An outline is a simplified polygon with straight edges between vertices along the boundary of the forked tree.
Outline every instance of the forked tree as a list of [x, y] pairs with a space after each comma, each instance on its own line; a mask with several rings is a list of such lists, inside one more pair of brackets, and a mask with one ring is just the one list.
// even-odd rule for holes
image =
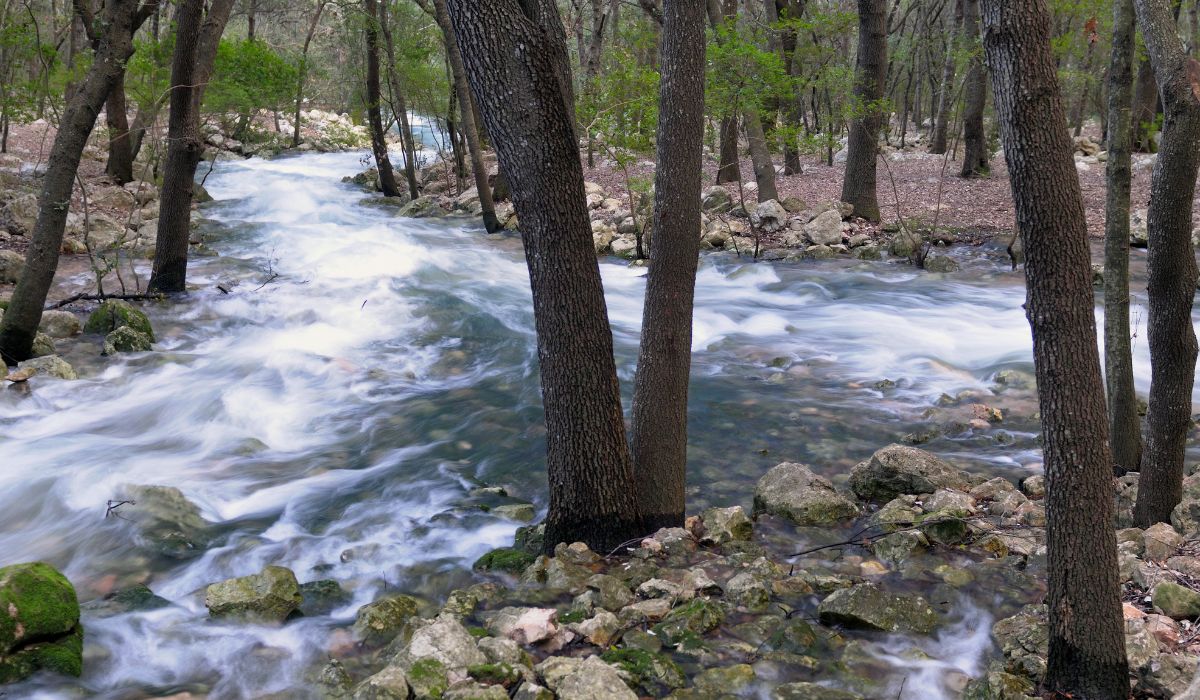
[[1047, 487], [1047, 512], [1049, 655], [1043, 690], [1058, 697], [1123, 700], [1130, 695], [1113, 521], [1112, 472], [1095, 322], [1087, 226], [1050, 40], [1051, 22], [1046, 0], [983, 0], [984, 46], [991, 74], [1019, 233], [1024, 242], [1027, 291], [1026, 311], [1032, 332]]

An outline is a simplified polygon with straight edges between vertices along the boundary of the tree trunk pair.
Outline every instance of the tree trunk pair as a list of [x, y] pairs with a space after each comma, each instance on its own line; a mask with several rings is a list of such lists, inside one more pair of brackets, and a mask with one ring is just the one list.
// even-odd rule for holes
[[160, 293], [179, 293], [185, 291], [190, 231], [190, 216], [195, 184], [195, 173], [204, 149], [200, 133], [200, 110], [204, 93], [213, 71], [218, 45], [231, 11], [234, 0], [212, 0], [205, 14], [203, 0], [182, 0], [176, 12], [177, 33], [172, 68], [167, 158], [163, 173], [156, 250], [149, 290]]
[[379, 14], [377, 0], [364, 0], [366, 57], [366, 107], [372, 144], [372, 149], [377, 168], [380, 188], [385, 197], [399, 197], [400, 193], [388, 152], [380, 108], [381, 96], [378, 41], [379, 33]]
[[1032, 331], [1047, 485], [1047, 512], [1049, 655], [1042, 691], [1059, 697], [1124, 700], [1129, 694], [1113, 517], [1112, 476], [1103, 388], [1097, 346], [1088, 237], [1081, 193], [1050, 41], [1050, 15], [1045, 0], [983, 0], [984, 40], [1014, 200], [1018, 232], [1023, 239], [1026, 258], [1027, 314]]

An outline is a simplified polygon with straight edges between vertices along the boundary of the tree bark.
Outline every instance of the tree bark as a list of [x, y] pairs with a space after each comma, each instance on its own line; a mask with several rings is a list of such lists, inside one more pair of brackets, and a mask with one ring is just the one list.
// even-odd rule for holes
[[657, 159], [651, 264], [647, 279], [640, 352], [634, 387], [631, 444], [635, 467], [638, 508], [645, 532], [683, 525], [685, 503], [688, 386], [690, 374], [692, 315], [701, 223], [700, 200], [704, 122], [705, 53], [705, 15], [701, 4], [684, 0], [668, 0], [664, 5], [661, 53], [660, 114], [656, 144]]
[[851, 125], [841, 199], [853, 205], [855, 215], [870, 221], [880, 221], [880, 213], [876, 193], [878, 140], [883, 124], [882, 102], [884, 94], [887, 66], [887, 31], [886, 0], [858, 0], [859, 34], [854, 93], [860, 114]]
[[[14, 290], [0, 327], [0, 357], [9, 365], [28, 359], [31, 355], [47, 294], [54, 278], [76, 175], [83, 152], [101, 109], [113, 87], [124, 74], [126, 62], [134, 51], [132, 37], [152, 11], [153, 3], [140, 6], [138, 0], [110, 0], [104, 6], [101, 27], [104, 31], [97, 36], [94, 59], [81, 85], [71, 93], [53, 143], [39, 199], [39, 213], [26, 255], [25, 268]], [[86, 15], [91, 25], [91, 12], [89, 7]], [[84, 9], [84, 3], [77, 1], [77, 8]]]
[[388, 63], [387, 70], [393, 111], [400, 132], [404, 159], [404, 172], [411, 198], [415, 199], [420, 195], [416, 172], [416, 148], [409, 120], [406, 100], [395, 69], [396, 63], [394, 46], [388, 13], [388, 4], [390, 0], [384, 0], [380, 5], [380, 22]]
[[952, 35], [954, 38], [947, 42], [947, 55], [943, 69], [942, 80], [939, 91], [939, 99], [929, 153], [944, 154], [947, 147], [949, 124], [956, 99], [954, 88], [957, 54], [955, 43], [962, 44], [963, 0], [956, 0]]
[[[790, 132], [784, 141], [783, 150], [785, 175], [795, 175], [803, 172], [797, 141], [803, 118], [803, 103], [801, 94], [797, 91], [784, 100], [783, 111], [783, 119]], [[798, 40], [797, 29], [786, 25], [780, 36], [780, 47], [786, 72], [792, 79], [797, 80], [800, 76], [800, 66], [795, 57]], [[798, 20], [803, 16], [806, 0], [766, 0], [775, 3], [778, 17], [783, 22]]]
[[[719, 130], [719, 162], [716, 183], [721, 184], [741, 181], [741, 175], [738, 142], [738, 115], [730, 114], [722, 118]], [[723, 5], [720, 0], [708, 0], [708, 12], [710, 24], [715, 30], [723, 23], [734, 22], [737, 16], [737, 0], [724, 0]]]
[[366, 55], [366, 106], [372, 143], [372, 149], [377, 168], [381, 192], [386, 197], [399, 197], [400, 193], [395, 178], [395, 172], [391, 164], [383, 126], [380, 106], [381, 96], [378, 41], [379, 33], [379, 14], [376, 0], [363, 0], [366, 17], [365, 33]]
[[109, 153], [105, 172], [115, 183], [123, 185], [133, 180], [133, 159], [130, 129], [128, 119], [123, 72], [113, 87], [106, 101], [106, 117], [109, 130]]
[[963, 0], [964, 19], [963, 23], [964, 45], [972, 52], [965, 83], [964, 133], [964, 159], [960, 176], [966, 178], [986, 176], [990, 171], [986, 134], [984, 128], [984, 114], [987, 92], [987, 78], [982, 55], [979, 50], [979, 0]]
[[759, 112], [748, 111], [743, 114], [743, 123], [745, 127], [756, 183], [758, 187], [758, 201], [777, 200], [779, 196], [776, 185], [776, 174]]
[[984, 45], [990, 69], [1015, 207], [1018, 232], [1023, 237], [1026, 258], [1027, 314], [1032, 331], [1047, 485], [1047, 511], [1049, 654], [1043, 690], [1058, 696], [1108, 700], [1123, 700], [1130, 695], [1113, 523], [1112, 471], [1108, 446], [1103, 387], [1097, 345], [1086, 218], [1050, 42], [1050, 15], [1045, 0], [983, 0]]
[[1104, 328], [1105, 365], [1112, 458], [1116, 475], [1139, 469], [1141, 458], [1141, 427], [1137, 407], [1133, 374], [1129, 300], [1129, 268], [1131, 173], [1131, 131], [1121, 125], [1130, 125], [1132, 96], [1132, 62], [1134, 51], [1135, 18], [1132, 0], [1114, 0], [1114, 33], [1108, 79], [1108, 123], [1116, 126], [1108, 130], [1106, 147], [1108, 152], [1105, 239], [1104, 295], [1105, 301]]
[[461, 120], [460, 128], [465, 135], [471, 160], [474, 179], [482, 210], [481, 214], [486, 232], [491, 233], [501, 230], [502, 226], [497, 217], [488, 176], [488, 169], [484, 160], [480, 134], [475, 118], [476, 111], [467, 78], [461, 48], [446, 9], [446, 0], [433, 0], [437, 15], [436, 20], [442, 29], [445, 42], [445, 47], [460, 108]]
[[497, 1], [449, 0], [448, 9], [463, 52], [467, 75], [509, 183], [521, 226], [532, 290], [547, 434], [547, 465], [550, 499], [545, 542], [548, 550], [559, 542], [585, 541], [593, 550], [607, 552], [644, 533], [637, 518], [632, 463], [627, 445], [610, 328], [585, 202], [583, 173], [565, 84], [571, 80], [561, 58], [566, 56], [565, 37], [553, 0]]
[[[155, 293], [179, 293], [185, 291], [190, 227], [190, 215], [195, 183], [195, 171], [204, 150], [200, 135], [200, 108], [205, 90], [212, 74], [219, 42], [232, 9], [233, 0], [212, 0], [207, 13], [203, 13], [203, 2], [184, 0], [176, 11], [177, 33], [175, 52], [172, 59], [172, 70], [167, 159], [163, 172], [156, 251], [148, 289]], [[198, 11], [204, 20], [193, 19]]]
[[310, 46], [326, 4], [328, 0], [318, 0], [316, 8], [304, 40], [298, 72], [293, 128], [292, 146], [297, 148], [300, 144], [301, 118], [301, 109], [303, 101], [304, 90], [308, 71], [308, 55]]
[[1152, 369], [1146, 437], [1134, 521], [1141, 528], [1157, 522], [1169, 522], [1171, 511], [1181, 501], [1185, 443], [1192, 425], [1191, 412], [1197, 345], [1191, 314], [1196, 288], [1197, 270], [1191, 236], [1192, 206], [1200, 160], [1200, 63], [1189, 58], [1180, 40], [1169, 4], [1161, 0], [1135, 0], [1136, 14], [1160, 90], [1164, 109], [1164, 125], [1159, 153], [1153, 171], [1148, 219], [1149, 245], [1147, 262], [1149, 309], [1147, 327]]

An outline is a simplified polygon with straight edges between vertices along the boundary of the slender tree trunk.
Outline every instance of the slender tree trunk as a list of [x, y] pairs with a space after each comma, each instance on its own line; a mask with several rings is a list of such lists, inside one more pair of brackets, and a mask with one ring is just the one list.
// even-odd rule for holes
[[639, 512], [647, 533], [662, 527], [679, 527], [683, 524], [685, 501], [688, 390], [691, 354], [692, 313], [701, 221], [700, 200], [704, 122], [705, 53], [705, 13], [700, 3], [683, 0], [669, 0], [664, 4], [661, 54], [660, 113], [657, 136], [657, 162], [651, 264], [647, 280], [640, 350], [633, 395], [632, 444]]
[[[157, 240], [152, 276], [147, 288], [152, 292], [180, 293], [185, 291], [190, 227], [190, 214], [194, 191], [196, 169], [203, 152], [200, 130], [200, 107], [205, 89], [212, 74], [219, 42], [232, 9], [233, 0], [211, 0], [207, 13], [203, 15], [203, 3], [198, 0], [183, 0], [176, 13], [177, 35], [172, 70], [167, 159], [163, 172]], [[197, 31], [193, 14], [201, 11], [203, 18]]]
[[297, 148], [300, 144], [301, 118], [301, 111], [308, 68], [308, 55], [310, 46], [326, 4], [328, 0], [319, 0], [304, 40], [298, 72], [293, 128], [292, 146]]
[[[1141, 433], [1134, 386], [1129, 301], [1129, 268], [1131, 173], [1131, 133], [1128, 128], [1109, 128], [1107, 136], [1107, 181], [1104, 288], [1105, 305], [1104, 326], [1105, 365], [1112, 457], [1116, 475], [1139, 469], [1141, 458]], [[1114, 0], [1114, 33], [1108, 79], [1108, 122], [1114, 125], [1130, 124], [1132, 93], [1132, 66], [1135, 27], [1133, 0]]]
[[376, 163], [381, 191], [385, 197], [399, 197], [400, 193], [395, 178], [395, 172], [391, 164], [383, 126], [380, 106], [381, 98], [378, 42], [379, 32], [379, 15], [376, 0], [364, 0], [364, 10], [366, 14], [365, 39], [366, 47], [366, 104], [374, 158]]
[[1104, 396], [1097, 345], [1086, 218], [1050, 42], [1050, 15], [1045, 0], [983, 0], [984, 45], [991, 74], [1015, 207], [1018, 232], [1023, 238], [1026, 258], [1027, 314], [1032, 329], [1047, 482], [1047, 511], [1049, 654], [1043, 690], [1059, 696], [1107, 700], [1126, 700], [1129, 690], [1113, 519], [1112, 472], [1105, 417]]
[[943, 68], [942, 79], [939, 89], [939, 98], [934, 125], [934, 129], [929, 152], [935, 154], [945, 154], [947, 146], [949, 124], [954, 107], [956, 96], [954, 87], [957, 56], [956, 43], [962, 43], [963, 0], [955, 0], [955, 8], [952, 38], [947, 44], [947, 54]]
[[389, 80], [393, 111], [399, 126], [404, 158], [404, 171], [411, 199], [416, 199], [419, 195], [419, 190], [416, 173], [416, 149], [408, 117], [407, 103], [395, 69], [396, 63], [394, 46], [388, 13], [388, 4], [391, 0], [384, 0], [380, 5], [380, 24], [384, 40], [385, 51], [388, 58], [387, 72]]
[[627, 445], [607, 311], [584, 198], [583, 175], [572, 116], [573, 101], [563, 83], [570, 83], [569, 69], [564, 68], [565, 36], [553, 0], [528, 0], [524, 3], [480, 3], [475, 0], [449, 0], [448, 7], [464, 56], [467, 75], [511, 187], [525, 246], [532, 290], [547, 433], [547, 465], [550, 499], [545, 542], [548, 550], [559, 542], [585, 541], [593, 550], [607, 552], [643, 534], [636, 511], [633, 468]]
[[[788, 130], [783, 147], [785, 175], [795, 175], [803, 172], [797, 142], [803, 119], [803, 103], [801, 94], [798, 90], [784, 100], [783, 111], [784, 123]], [[800, 64], [795, 59], [798, 37], [797, 29], [786, 25], [781, 34], [780, 46], [786, 72], [796, 82], [800, 77]], [[778, 18], [785, 22], [798, 20], [803, 16], [806, 0], [767, 0], [776, 3]]]
[[472, 164], [473, 175], [482, 210], [481, 214], [486, 231], [490, 233], [501, 230], [502, 226], [497, 217], [488, 178], [488, 169], [484, 160], [479, 129], [475, 119], [475, 109], [468, 82], [461, 49], [446, 9], [446, 0], [433, 0], [437, 16], [437, 20], [443, 31], [447, 56], [450, 66], [461, 115], [461, 129], [465, 134]]
[[758, 201], [778, 200], [775, 171], [759, 112], [747, 111], [742, 114], [758, 191]]
[[122, 185], [133, 180], [133, 157], [131, 144], [123, 73], [112, 89], [106, 101], [106, 117], [109, 130], [109, 152], [105, 173], [115, 182]]
[[979, 0], [963, 0], [964, 19], [963, 23], [964, 43], [973, 52], [969, 63], [965, 86], [964, 130], [963, 134], [964, 156], [961, 177], [968, 178], [986, 176], [990, 171], [986, 134], [984, 127], [984, 112], [987, 94], [987, 78], [982, 55], [979, 51]]
[[880, 221], [880, 214], [876, 193], [878, 142], [884, 118], [881, 104], [884, 94], [887, 66], [887, 29], [886, 0], [858, 0], [859, 37], [854, 94], [861, 113], [851, 124], [841, 200], [853, 205], [855, 215], [870, 221]]
[[1150, 152], [1154, 150], [1153, 137], [1156, 131], [1155, 124], [1158, 111], [1159, 97], [1158, 87], [1150, 60], [1147, 56], [1139, 63], [1134, 92], [1133, 105], [1134, 150], [1138, 152]]
[[1171, 512], [1181, 499], [1186, 438], [1192, 426], [1191, 414], [1197, 343], [1191, 315], [1196, 288], [1197, 270], [1191, 237], [1193, 200], [1200, 163], [1200, 64], [1186, 55], [1169, 4], [1161, 0], [1135, 0], [1137, 17], [1163, 99], [1164, 125], [1160, 149], [1154, 168], [1148, 217], [1149, 245], [1147, 264], [1149, 308], [1147, 327], [1152, 371], [1145, 447], [1134, 520], [1141, 528], [1157, 522], [1169, 522]]
[[138, 0], [109, 0], [103, 8], [102, 33], [97, 36], [95, 56], [81, 85], [71, 93], [53, 143], [39, 199], [39, 213], [26, 255], [25, 268], [14, 290], [0, 327], [0, 356], [9, 366], [30, 357], [46, 298], [55, 273], [76, 175], [82, 154], [102, 107], [113, 87], [124, 74], [126, 62], [133, 53], [132, 37], [151, 12], [153, 5], [139, 6]]
[[[716, 183], [721, 184], [741, 181], [738, 141], [738, 115], [730, 114], [722, 118], [719, 131], [719, 162]], [[737, 0], [707, 0], [710, 25], [716, 30], [724, 23], [736, 22], [737, 13]]]

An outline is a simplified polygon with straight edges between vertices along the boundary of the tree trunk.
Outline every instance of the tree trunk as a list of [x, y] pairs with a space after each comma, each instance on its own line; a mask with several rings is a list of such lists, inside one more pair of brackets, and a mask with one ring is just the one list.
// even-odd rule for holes
[[1147, 325], [1152, 371], [1145, 447], [1134, 520], [1141, 528], [1157, 522], [1169, 522], [1171, 512], [1181, 499], [1186, 439], [1191, 428], [1192, 393], [1198, 345], [1191, 316], [1198, 272], [1191, 238], [1192, 206], [1200, 160], [1200, 63], [1188, 57], [1178, 35], [1170, 6], [1161, 0], [1135, 0], [1137, 17], [1161, 93], [1164, 110], [1164, 122], [1160, 150], [1154, 167], [1148, 217], [1149, 245], [1147, 262], [1149, 310]]
[[297, 148], [300, 144], [301, 118], [301, 110], [308, 69], [308, 55], [310, 46], [326, 4], [326, 0], [318, 0], [317, 6], [304, 40], [298, 72], [293, 128], [292, 146]]
[[103, 34], [97, 37], [95, 56], [82, 83], [71, 93], [53, 143], [39, 199], [39, 212], [26, 255], [25, 268], [15, 288], [0, 326], [0, 357], [9, 365], [30, 358], [46, 298], [55, 274], [75, 179], [82, 154], [102, 107], [113, 87], [124, 74], [126, 62], [133, 53], [132, 37], [151, 12], [146, 6], [139, 7], [138, 0], [110, 0], [104, 5], [102, 25]]
[[1072, 117], [1072, 123], [1074, 127], [1073, 133], [1075, 137], [1080, 137], [1086, 116], [1086, 110], [1091, 89], [1091, 76], [1094, 59], [1095, 49], [1098, 38], [1090, 34], [1087, 38], [1088, 44], [1085, 61], [1083, 66], [1084, 84], [1081, 89]]
[[106, 117], [109, 130], [109, 152], [105, 173], [116, 183], [122, 185], [133, 180], [133, 157], [131, 144], [123, 73], [113, 87], [106, 101]]
[[[741, 182], [741, 177], [738, 142], [738, 117], [735, 112], [722, 118], [719, 131], [719, 162], [716, 183], [721, 184]], [[737, 15], [737, 0], [712, 0], [708, 0], [709, 24], [716, 30], [722, 23], [735, 22]]]
[[380, 6], [380, 22], [388, 63], [388, 75], [394, 116], [398, 122], [404, 158], [404, 171], [411, 199], [416, 199], [419, 195], [419, 188], [416, 173], [416, 148], [408, 117], [406, 100], [395, 69], [396, 63], [394, 47], [388, 14], [388, 4], [390, 0], [384, 0]]
[[1138, 67], [1133, 102], [1134, 149], [1138, 152], [1148, 153], [1154, 150], [1153, 137], [1156, 131], [1155, 124], [1158, 111], [1159, 94], [1153, 68], [1148, 57], [1142, 59]]
[[745, 128], [758, 191], [758, 201], [778, 200], [778, 194], [776, 186], [776, 176], [774, 167], [760, 116], [757, 112], [748, 111], [743, 114], [743, 123]]
[[[801, 94], [797, 91], [784, 100], [783, 111], [784, 125], [788, 127], [783, 147], [784, 175], [797, 175], [803, 171], [797, 142], [803, 119], [803, 103]], [[800, 63], [794, 59], [798, 40], [797, 29], [786, 25], [780, 37], [780, 47], [786, 72], [794, 81], [800, 79]], [[806, 0], [767, 0], [775, 3], [779, 19], [784, 22], [798, 20], [803, 16]]]
[[858, 0], [859, 38], [854, 95], [862, 113], [851, 123], [841, 200], [853, 205], [855, 215], [870, 221], [880, 221], [880, 213], [876, 194], [878, 141], [883, 124], [882, 102], [884, 94], [887, 66], [887, 33], [886, 0]]
[[366, 17], [365, 32], [366, 54], [366, 106], [372, 143], [372, 149], [377, 168], [381, 192], [386, 197], [399, 197], [400, 193], [395, 178], [395, 172], [391, 164], [383, 126], [380, 107], [381, 97], [378, 44], [379, 26], [379, 15], [376, 0], [363, 0]]
[[[184, 0], [176, 11], [177, 35], [172, 70], [167, 159], [163, 172], [156, 250], [149, 290], [160, 293], [179, 293], [185, 291], [190, 228], [190, 215], [195, 183], [195, 172], [203, 151], [200, 133], [200, 107], [205, 89], [213, 71], [218, 45], [231, 11], [234, 0], [212, 0], [207, 13], [203, 14], [203, 4], [198, 0]], [[202, 13], [203, 21], [194, 19], [193, 13]]]
[[467, 75], [510, 185], [521, 227], [532, 288], [547, 434], [547, 465], [550, 499], [545, 541], [548, 551], [558, 542], [584, 541], [595, 551], [607, 552], [632, 539], [645, 535], [637, 518], [632, 464], [627, 445], [607, 311], [585, 203], [583, 173], [565, 84], [571, 80], [561, 59], [566, 55], [565, 36], [553, 0], [528, 0], [524, 3], [480, 3], [475, 0], [449, 0], [448, 7], [463, 53]]
[[496, 215], [491, 189], [488, 179], [488, 169], [484, 160], [478, 125], [475, 120], [475, 109], [466, 75], [461, 48], [446, 9], [446, 0], [433, 0], [437, 16], [437, 21], [443, 32], [446, 50], [461, 114], [461, 129], [465, 135], [471, 160], [474, 179], [482, 210], [481, 214], [486, 232], [491, 233], [501, 230], [502, 226]]
[[1088, 238], [1081, 193], [1050, 43], [1050, 16], [1045, 0], [983, 0], [984, 45], [991, 74], [1019, 230], [1026, 254], [1027, 316], [1031, 326], [1043, 432], [1042, 442], [1047, 483], [1047, 510], [1049, 657], [1042, 690], [1060, 697], [1123, 700], [1129, 695], [1113, 518], [1112, 473], [1105, 417], [1104, 395], [1097, 346]]
[[965, 86], [964, 133], [964, 159], [960, 176], [966, 178], [986, 176], [990, 171], [986, 134], [984, 128], [984, 112], [987, 94], [987, 78], [982, 55], [979, 51], [979, 0], [963, 0], [964, 19], [963, 24], [964, 44], [971, 52]]
[[701, 3], [672, 0], [664, 4], [661, 52], [660, 114], [657, 137], [657, 162], [651, 264], [647, 279], [640, 350], [633, 395], [632, 451], [635, 467], [638, 510], [646, 533], [662, 527], [679, 527], [683, 525], [685, 502], [688, 391], [691, 354], [692, 314], [701, 222], [700, 199], [704, 121], [705, 58], [705, 15]]
[[[1137, 407], [1133, 374], [1129, 302], [1129, 266], [1131, 174], [1131, 133], [1129, 128], [1108, 129], [1106, 148], [1108, 152], [1105, 239], [1104, 295], [1105, 301], [1104, 328], [1105, 364], [1112, 458], [1117, 476], [1139, 469], [1141, 457], [1141, 430]], [[1129, 125], [1131, 116], [1132, 68], [1135, 26], [1132, 0], [1114, 0], [1114, 34], [1108, 80], [1108, 122], [1113, 125]]]
[[963, 0], [956, 0], [952, 38], [947, 44], [947, 53], [939, 93], [939, 98], [929, 152], [935, 154], [945, 154], [947, 146], [949, 124], [957, 96], [954, 89], [957, 54], [955, 43], [962, 43]]

